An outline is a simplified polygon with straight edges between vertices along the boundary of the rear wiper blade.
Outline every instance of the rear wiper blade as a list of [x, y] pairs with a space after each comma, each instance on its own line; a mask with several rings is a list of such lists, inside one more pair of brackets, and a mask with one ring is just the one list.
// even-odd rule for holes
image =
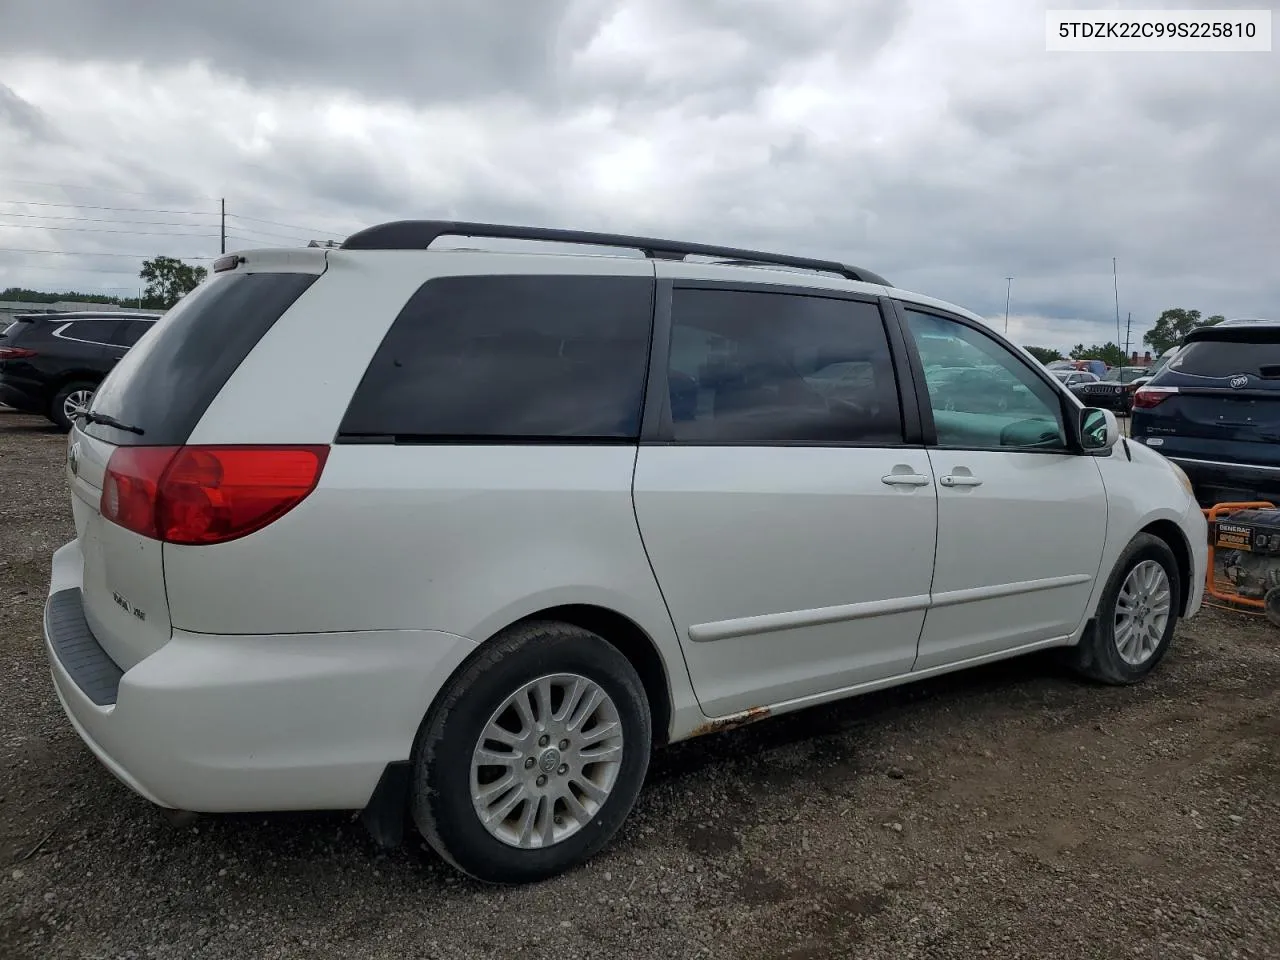
[[88, 411], [83, 411], [78, 415], [88, 422], [101, 424], [141, 436], [145, 433], [143, 429], [133, 425], [127, 424], [107, 415]]

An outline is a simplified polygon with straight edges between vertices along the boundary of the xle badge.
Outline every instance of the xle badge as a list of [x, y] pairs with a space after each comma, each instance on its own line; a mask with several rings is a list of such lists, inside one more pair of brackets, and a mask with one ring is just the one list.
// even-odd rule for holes
[[113, 592], [113, 600], [122, 609], [141, 621], [145, 621], [146, 617], [145, 612], [133, 606], [123, 597], [117, 592]]

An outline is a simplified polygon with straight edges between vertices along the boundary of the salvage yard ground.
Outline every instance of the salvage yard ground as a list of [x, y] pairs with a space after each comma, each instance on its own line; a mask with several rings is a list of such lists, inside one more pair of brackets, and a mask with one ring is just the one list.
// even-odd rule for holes
[[1180, 630], [1172, 655], [1145, 686], [1114, 690], [1077, 683], [1045, 658], [1025, 659], [774, 720], [659, 751], [635, 812], [612, 847], [582, 870], [535, 887], [499, 890], [461, 880], [418, 844], [390, 854], [378, 851], [347, 814], [210, 817], [185, 830], [171, 827], [100, 767], [67, 724], [51, 685], [39, 634], [50, 553], [73, 534], [62, 468], [66, 441], [42, 420], [0, 410], [0, 958], [388, 958], [784, 958], [1187, 958], [1280, 957], [1280, 631], [1263, 621], [1211, 610]]

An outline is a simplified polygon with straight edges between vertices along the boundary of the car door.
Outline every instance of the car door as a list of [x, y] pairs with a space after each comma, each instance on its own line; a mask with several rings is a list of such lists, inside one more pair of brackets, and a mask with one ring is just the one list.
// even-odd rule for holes
[[918, 427], [914, 393], [906, 393], [906, 417], [895, 368], [907, 351], [898, 328], [888, 328], [878, 299], [810, 289], [687, 281], [693, 265], [660, 263], [656, 347], [633, 490], [640, 531], [683, 648], [696, 694], [707, 715], [722, 716], [761, 706], [794, 705], [825, 693], [910, 672], [927, 603], [932, 572], [937, 498]]
[[110, 358], [111, 345], [121, 325], [119, 320], [100, 318], [78, 318], [54, 325], [50, 331], [49, 336], [58, 356], [70, 366], [104, 374], [114, 362]]
[[[938, 482], [938, 531], [931, 605], [923, 627], [915, 670], [929, 669], [1067, 637], [1084, 621], [1094, 580], [1098, 576], [1107, 525], [1107, 498], [1095, 458], [1072, 451], [1066, 415], [1076, 407], [1030, 365], [977, 322], [909, 304], [899, 304], [915, 355], [929, 457]], [[944, 366], [979, 366], [995, 372], [991, 387], [1001, 402], [970, 409], [968, 395], [952, 396], [951, 379], [933, 374]]]

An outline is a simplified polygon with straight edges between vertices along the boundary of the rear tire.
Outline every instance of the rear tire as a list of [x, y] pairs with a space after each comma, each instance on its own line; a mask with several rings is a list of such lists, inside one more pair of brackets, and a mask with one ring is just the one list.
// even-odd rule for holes
[[487, 642], [477, 656], [446, 685], [424, 723], [414, 748], [411, 808], [416, 825], [431, 847], [453, 866], [479, 880], [494, 883], [523, 883], [545, 879], [582, 863], [604, 848], [630, 813], [646, 774], [652, 738], [650, 709], [641, 680], [627, 658], [603, 638], [585, 629], [553, 621], [535, 621], [516, 626]]
[[1164, 657], [1172, 640], [1182, 602], [1179, 569], [1173, 552], [1163, 540], [1148, 534], [1139, 534], [1122, 553], [1104, 589], [1094, 620], [1077, 646], [1067, 651], [1069, 664], [1080, 674], [1095, 681], [1112, 685], [1134, 684], [1145, 678]]
[[75, 407], [80, 406], [87, 407], [91, 401], [97, 385], [87, 381], [74, 381], [63, 386], [53, 398], [48, 415], [50, 420], [63, 432], [69, 432], [74, 423], [72, 412]]

